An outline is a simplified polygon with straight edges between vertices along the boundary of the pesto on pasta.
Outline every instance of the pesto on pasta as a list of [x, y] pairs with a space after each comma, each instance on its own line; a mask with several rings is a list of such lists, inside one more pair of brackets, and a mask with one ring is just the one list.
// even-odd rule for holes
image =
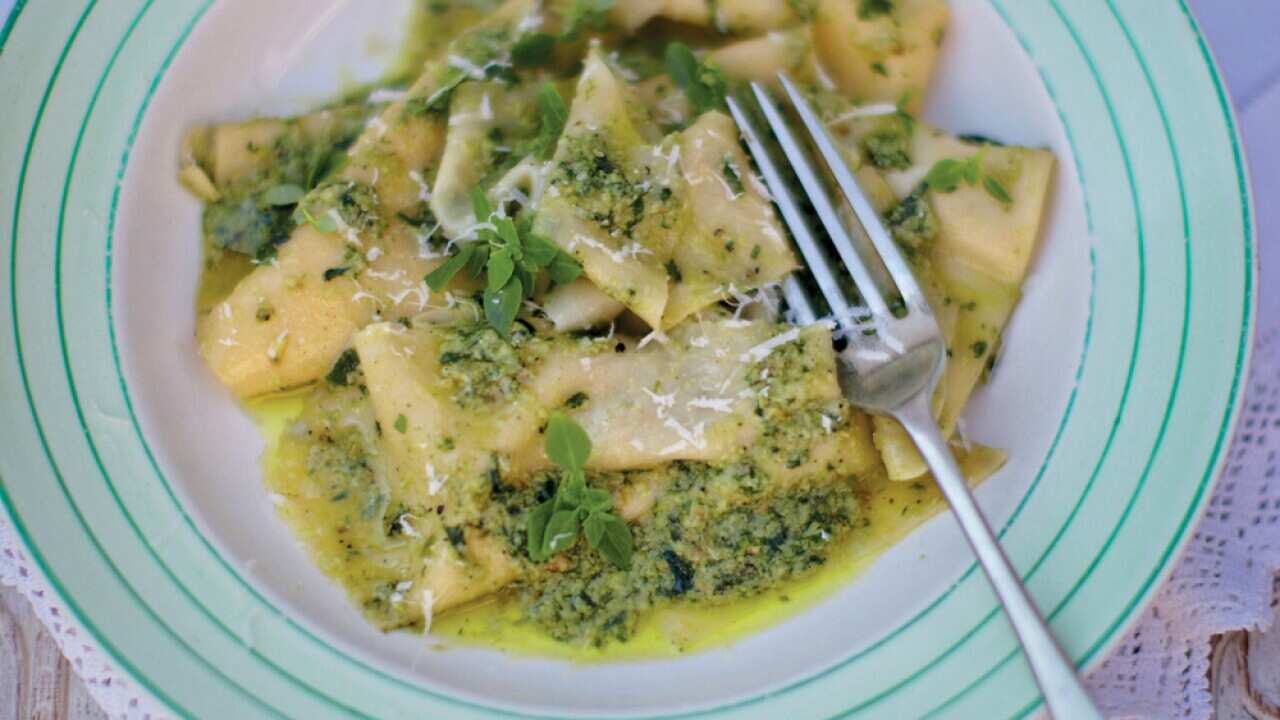
[[[423, 5], [415, 75], [297, 117], [265, 118], [193, 128], [185, 141], [180, 180], [203, 201], [204, 274], [196, 304], [198, 345], [211, 372], [238, 398], [252, 405], [287, 396], [292, 408], [286, 430], [271, 442], [267, 481], [278, 511], [316, 562], [379, 629], [425, 629], [483, 598], [500, 597], [544, 635], [572, 645], [608, 648], [630, 640], [649, 614], [674, 606], [725, 606], [786, 587], [862, 543], [887, 514], [876, 498], [926, 496], [926, 468], [900, 425], [850, 407], [840, 391], [830, 326], [790, 326], [778, 284], [802, 267], [724, 103], [749, 80], [772, 84], [783, 70], [804, 87], [917, 274], [947, 339], [949, 362], [934, 403], [941, 426], [951, 436], [970, 395], [992, 367], [1034, 250], [1054, 162], [1050, 152], [952, 135], [918, 118], [949, 17], [944, 0], [506, 0], [434, 0]], [[957, 444], [966, 471], [979, 480], [1004, 461], [999, 450]]]

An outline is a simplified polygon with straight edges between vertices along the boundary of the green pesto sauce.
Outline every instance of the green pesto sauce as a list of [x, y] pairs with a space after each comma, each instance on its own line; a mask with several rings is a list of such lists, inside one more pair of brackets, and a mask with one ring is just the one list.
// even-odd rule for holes
[[892, 208], [886, 215], [887, 223], [892, 236], [899, 247], [913, 264], [918, 266], [923, 263], [929, 248], [938, 235], [938, 222], [926, 195], [926, 188], [922, 185]]
[[273, 204], [268, 196], [274, 187], [294, 186], [305, 192], [317, 185], [339, 167], [346, 152], [377, 107], [372, 105], [347, 105], [329, 110], [329, 121], [307, 130], [302, 116], [285, 119], [283, 129], [269, 145], [246, 148], [249, 152], [268, 157], [256, 171], [219, 190], [223, 197], [205, 205], [202, 216], [202, 229], [204, 244], [202, 275], [197, 296], [197, 312], [202, 314], [224, 299], [239, 281], [257, 264], [271, 260], [278, 246], [287, 240], [294, 228], [293, 205]]
[[[372, 624], [387, 631], [420, 623], [409, 610], [401, 589], [404, 579], [420, 572], [429, 541], [405, 532], [404, 518], [411, 510], [394, 499], [376, 452], [376, 436], [381, 432], [365, 402], [363, 385], [355, 380], [348, 386], [321, 385], [312, 390], [252, 402], [249, 406], [268, 440], [263, 459], [265, 481], [277, 510], [323, 572], [339, 581], [353, 602]], [[413, 508], [413, 514], [422, 514], [426, 509]]]
[[[643, 481], [663, 484], [653, 507], [632, 528], [635, 550], [631, 567], [623, 571], [580, 546], [541, 566], [528, 562], [526, 522], [529, 511], [554, 493], [556, 474], [542, 472], [518, 488], [504, 483], [497, 466], [472, 479], [481, 513], [475, 526], [499, 539], [524, 570], [523, 578], [498, 595], [435, 618], [432, 634], [519, 652], [588, 659], [673, 655], [718, 645], [759, 629], [822, 598], [942, 506], [932, 484], [894, 484], [877, 477], [833, 477], [830, 471], [782, 485], [761, 467], [801, 468], [817, 435], [843, 427], [849, 412], [841, 403], [812, 397], [807, 379], [821, 374], [798, 342], [772, 351], [748, 379], [764, 430], [749, 456], [723, 466], [679, 461], [657, 471], [592, 473], [590, 485], [616, 490]], [[419, 577], [437, 541], [460, 549], [467, 542], [463, 528], [446, 526], [438, 541], [413, 531], [414, 519], [445, 509], [414, 504], [389, 485], [377, 448], [382, 433], [405, 432], [403, 415], [388, 429], [374, 420], [359, 368], [340, 362], [328, 381], [293, 396], [257, 401], [251, 406], [268, 440], [264, 474], [277, 508], [323, 571], [342, 585], [370, 622], [385, 630], [421, 626], [405, 581]], [[602, 133], [562, 140], [551, 178], [580, 215], [610, 233], [630, 238], [644, 228], [670, 228], [681, 200], [650, 181], [648, 169], [627, 159], [624, 148], [610, 148]], [[330, 141], [326, 152], [305, 143], [272, 148], [278, 169], [241, 192], [207, 235], [258, 237], [255, 247], [273, 246], [292, 226], [291, 208], [262, 207], [260, 195], [279, 183], [297, 184], [311, 192], [302, 203], [312, 217], [336, 211], [344, 224], [362, 234], [382, 231], [376, 192], [358, 182], [322, 182], [342, 141]], [[482, 325], [456, 327], [440, 343], [439, 370], [459, 406], [481, 410], [511, 402], [522, 390], [523, 374], [544, 343], [517, 326], [509, 343]], [[423, 0], [415, 11], [411, 38], [393, 75], [410, 79], [425, 62], [451, 52], [486, 70], [515, 40], [508, 28], [460, 34], [497, 5], [491, 0]], [[911, 125], [894, 116], [864, 142], [870, 160], [879, 167], [908, 167]], [[936, 235], [936, 221], [922, 196], [891, 211], [889, 220], [900, 243], [918, 247]], [[485, 186], [518, 160], [520, 143], [537, 128], [499, 130], [484, 139]], [[618, 62], [644, 76], [658, 72], [656, 53], [636, 49]], [[427, 97], [405, 109], [409, 114], [447, 110], [447, 90], [440, 108]], [[722, 173], [735, 192], [743, 192], [739, 170], [726, 158]], [[424, 226], [435, 222], [426, 207], [405, 222]], [[682, 270], [672, 262], [666, 272], [679, 283]], [[502, 68], [495, 68], [495, 79], [510, 79]], [[344, 264], [335, 275], [354, 271]]]
[[862, 139], [861, 144], [870, 162], [877, 168], [903, 170], [912, 166], [911, 152], [911, 138], [914, 128], [914, 122], [906, 114], [897, 113], [876, 120], [873, 127]]
[[304, 199], [298, 208], [313, 217], [321, 219], [332, 218], [332, 213], [336, 213], [346, 227], [363, 237], [377, 237], [385, 227], [385, 222], [379, 211], [379, 198], [373, 187], [367, 184], [349, 180], [338, 180], [322, 185]]
[[[630, 569], [620, 570], [596, 553], [577, 548], [567, 554], [554, 572], [542, 566], [514, 589], [527, 621], [561, 642], [599, 647], [631, 641], [646, 613], [676, 603], [723, 603], [752, 596], [825, 563], [830, 544], [853, 524], [856, 513], [854, 496], [847, 484], [839, 482], [768, 493], [769, 480], [748, 463], [717, 466], [680, 462], [666, 469], [670, 483], [645, 518], [632, 526], [634, 549]], [[505, 534], [516, 556], [524, 556], [523, 512], [517, 511], [505, 525], [513, 530]], [[591, 477], [591, 485], [606, 485], [623, 480], [619, 474]], [[536, 486], [533, 496], [545, 495], [545, 489]], [[522, 504], [517, 500], [506, 505], [507, 511]]]
[[618, 231], [629, 237], [636, 226], [646, 218], [646, 197], [648, 193], [641, 173], [629, 169], [617, 148], [611, 148], [601, 133], [589, 133], [562, 139], [563, 150], [551, 182], [566, 193], [580, 216], [595, 223], [608, 232]]
[[[933, 483], [895, 483], [882, 478], [862, 478], [840, 494], [852, 505], [852, 522], [828, 541], [816, 542], [811, 535], [772, 551], [765, 542], [763, 552], [790, 558], [792, 573], [776, 579], [772, 584], [762, 582], [760, 592], [729, 591], [714, 594], [714, 579], [722, 576], [699, 567], [693, 572], [695, 590], [674, 596], [675, 573], [664, 557], [661, 564], [637, 558], [635, 567], [647, 567], [658, 585], [636, 594], [652, 602], [632, 611], [633, 601], [610, 598], [613, 607], [629, 611], [607, 630], [627, 635], [626, 641], [611, 640], [599, 644], [583, 640], [569, 643], [546, 630], [545, 617], [554, 611], [579, 612], [585, 601], [564, 598], [567, 592], [539, 598], [536, 584], [487, 598], [434, 619], [432, 636], [464, 644], [494, 648], [515, 654], [562, 658], [581, 663], [678, 656], [728, 645], [809, 608], [849, 582], [880, 555], [945, 506]], [[820, 503], [798, 499], [784, 504], [783, 517], [753, 518], [756, 533], [769, 539], [778, 537], [777, 528], [795, 527], [806, 512]], [[583, 568], [571, 570], [568, 583], [607, 592], [617, 587], [606, 577], [589, 574], [595, 563], [589, 559]], [[821, 548], [821, 560], [809, 562], [810, 556], [797, 551], [807, 542]], [[752, 570], [751, 558], [717, 566], [720, 570]], [[543, 614], [530, 615], [530, 597], [543, 600]], [[662, 536], [647, 529], [637, 532], [647, 544]], [[580, 635], [567, 627], [560, 632], [562, 637]], [[736, 513], [729, 521], [744, 522], [745, 513]], [[676, 558], [687, 559], [672, 547]], [[725, 577], [741, 577], [729, 571]]]
[[[582, 659], [673, 655], [720, 644], [773, 622], [826, 595], [940, 506], [936, 490], [921, 483], [892, 483], [876, 478], [850, 478], [778, 488], [748, 461], [718, 466], [680, 461], [660, 471], [667, 486], [643, 521], [633, 525], [635, 552], [630, 570], [620, 570], [584, 548], [570, 549], [555, 566], [528, 563], [524, 522], [528, 511], [554, 493], [555, 473], [541, 472], [520, 489], [504, 484], [496, 472], [488, 478], [486, 510], [477, 524], [495, 535], [526, 568], [526, 577], [503, 593], [434, 618], [433, 634], [515, 651]], [[357, 370], [346, 387], [323, 384], [313, 389], [249, 404], [268, 442], [263, 461], [266, 483], [281, 516], [298, 536], [322, 571], [339, 582], [369, 621], [384, 631], [421, 626], [404, 581], [420, 574], [433, 543], [412, 531], [412, 520], [434, 510], [407, 504], [388, 483], [375, 451], [378, 433], [392, 431], [374, 423]], [[641, 472], [589, 473], [590, 485], [614, 489], [654, 479]]]
[[470, 409], [511, 401], [521, 389], [521, 376], [538, 341], [520, 325], [514, 326], [509, 343], [489, 326], [482, 324], [460, 324], [443, 331], [439, 355], [437, 359], [440, 375], [452, 389], [452, 398], [461, 408]]

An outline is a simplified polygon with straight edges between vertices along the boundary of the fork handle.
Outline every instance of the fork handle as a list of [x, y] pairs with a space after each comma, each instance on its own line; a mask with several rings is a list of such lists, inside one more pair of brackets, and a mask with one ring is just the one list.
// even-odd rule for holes
[[962, 530], [991, 584], [1015, 632], [1051, 716], [1060, 720], [1093, 719], [1102, 717], [1092, 702], [1073, 666], [1050, 631], [1002, 549], [972, 496], [966, 481], [932, 415], [928, 400], [929, 393], [919, 393], [916, 398], [893, 413], [912, 437], [931, 470]]

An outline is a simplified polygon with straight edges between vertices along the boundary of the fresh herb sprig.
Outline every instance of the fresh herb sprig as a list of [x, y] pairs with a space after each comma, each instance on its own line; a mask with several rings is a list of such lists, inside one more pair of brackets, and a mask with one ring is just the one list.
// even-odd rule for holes
[[548, 160], [554, 152], [558, 141], [568, 121], [568, 108], [555, 86], [549, 82], [543, 85], [538, 94], [537, 103], [541, 114], [538, 134], [533, 138], [529, 150], [530, 154], [542, 160]]
[[581, 267], [573, 257], [561, 250], [546, 238], [533, 232], [531, 218], [526, 214], [516, 221], [495, 210], [481, 188], [476, 188], [472, 195], [473, 210], [477, 220], [487, 224], [476, 231], [476, 240], [460, 244], [452, 256], [424, 278], [431, 290], [441, 291], [455, 276], [464, 271], [473, 279], [479, 279], [483, 273], [486, 279], [482, 302], [486, 321], [503, 336], [507, 337], [523, 300], [532, 295], [535, 285], [535, 274], [545, 270], [555, 284], [570, 283], [580, 275]]
[[547, 426], [544, 449], [547, 457], [562, 470], [555, 496], [533, 509], [527, 523], [529, 557], [536, 562], [542, 562], [573, 545], [580, 533], [586, 538], [588, 545], [617, 567], [625, 569], [630, 567], [633, 545], [629, 527], [612, 509], [612, 497], [607, 491], [586, 485], [584, 468], [591, 451], [591, 442], [585, 431], [570, 418], [558, 412], [552, 415]]
[[683, 90], [690, 103], [694, 116], [710, 110], [722, 110], [726, 108], [726, 97], [728, 90], [728, 84], [724, 73], [713, 64], [700, 62], [688, 46], [680, 42], [671, 42], [666, 47], [664, 54], [664, 67], [675, 85]]
[[973, 186], [981, 182], [988, 194], [1003, 204], [1008, 205], [1013, 203], [1012, 197], [999, 181], [983, 170], [982, 163], [982, 153], [980, 152], [964, 159], [947, 158], [937, 161], [926, 175], [923, 182], [931, 190], [942, 193], [953, 193], [962, 183]]

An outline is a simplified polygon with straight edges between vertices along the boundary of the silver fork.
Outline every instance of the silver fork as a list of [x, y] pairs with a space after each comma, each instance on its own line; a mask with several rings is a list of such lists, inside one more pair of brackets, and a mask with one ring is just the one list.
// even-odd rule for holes
[[[946, 349], [942, 334], [924, 295], [905, 260], [817, 116], [786, 75], [778, 75], [787, 96], [826, 166], [831, 172], [901, 296], [906, 313], [893, 313], [840, 218], [823, 182], [769, 94], [758, 82], [750, 86], [767, 122], [864, 301], [852, 304], [842, 291], [828, 259], [812, 235], [794, 194], [785, 182], [754, 121], [732, 97], [728, 105], [830, 310], [839, 332], [851, 340], [839, 356], [840, 385], [847, 399], [856, 406], [897, 419], [910, 434], [933, 474], [989, 580], [1019, 640], [1050, 714], [1060, 720], [1100, 718], [1073, 666], [1049, 630], [972, 497], [965, 480], [931, 412], [930, 401], [946, 363]], [[784, 295], [799, 323], [814, 323], [817, 315], [799, 283], [792, 277], [783, 286]]]

